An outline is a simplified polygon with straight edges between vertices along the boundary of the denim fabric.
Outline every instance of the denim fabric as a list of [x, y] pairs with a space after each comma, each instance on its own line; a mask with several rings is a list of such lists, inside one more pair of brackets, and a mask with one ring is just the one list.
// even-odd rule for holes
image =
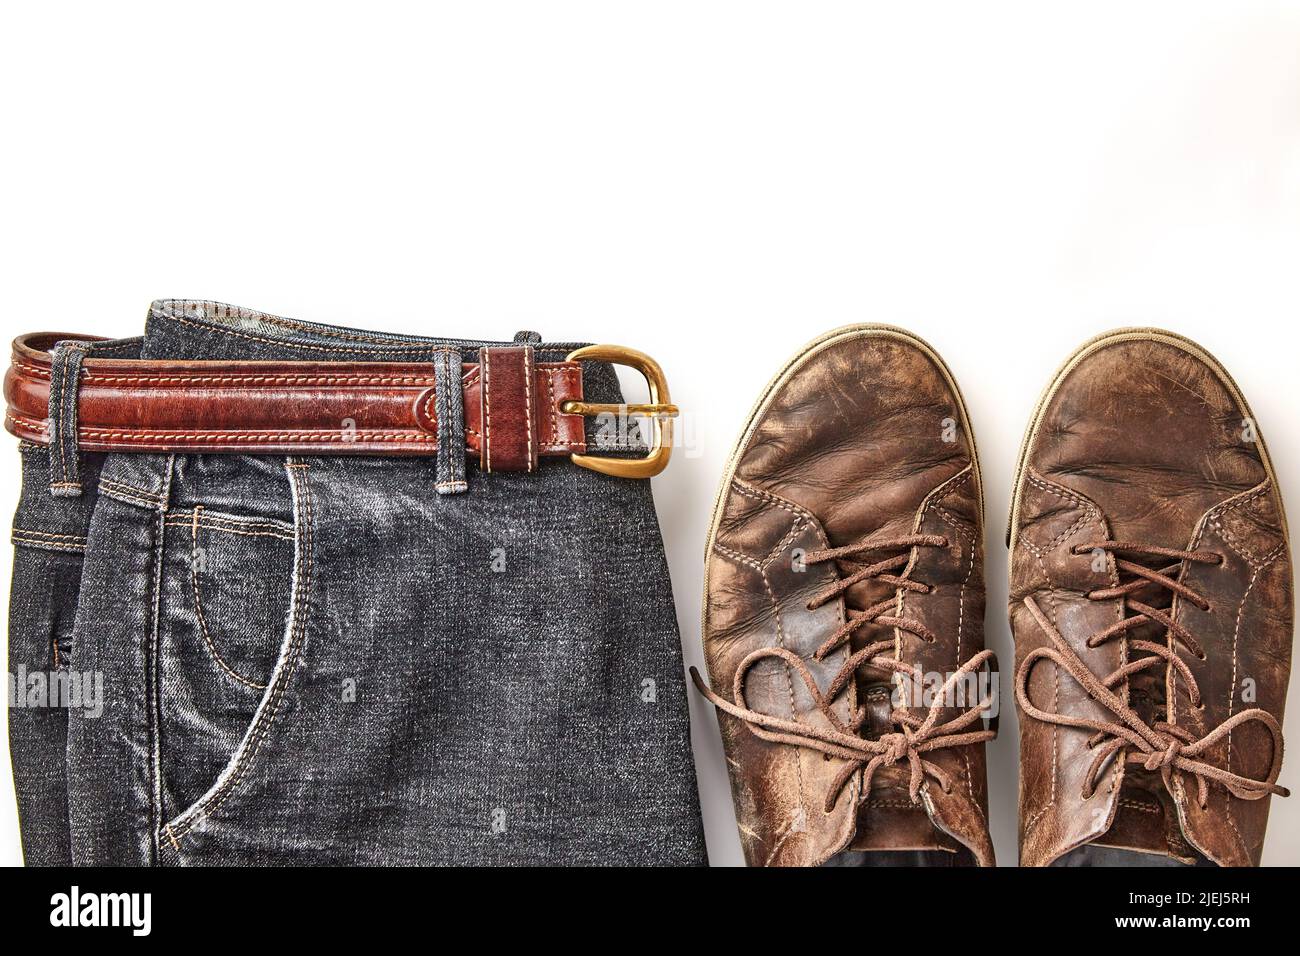
[[[10, 707], [10, 733], [24, 848], [29, 864], [696, 864], [705, 862], [677, 626], [649, 483], [604, 476], [552, 459], [536, 474], [484, 474], [471, 462], [464, 494], [437, 494], [438, 464], [433, 458], [123, 454], [81, 454], [81, 497], [50, 496], [49, 449], [26, 445], [10, 625], [10, 672], [68, 672], [103, 679], [102, 713], [91, 707]], [[449, 345], [473, 361], [481, 342], [403, 338], [300, 323], [208, 302], [159, 302], [152, 307], [144, 337], [108, 347], [109, 353], [159, 359], [428, 360]], [[612, 368], [592, 363], [585, 368], [586, 394], [597, 402], [621, 400]], [[556, 361], [576, 345], [538, 345], [540, 361]]]
[[78, 415], [76, 383], [80, 375], [82, 361], [90, 347], [88, 343], [69, 341], [57, 344], [51, 353], [50, 395], [48, 420], [52, 423], [49, 437], [50, 493], [57, 497], [79, 496], [82, 492], [80, 477], [80, 457], [78, 453]]
[[462, 353], [455, 349], [441, 349], [436, 352], [433, 360], [436, 372], [435, 394], [438, 402], [437, 421], [438, 436], [437, 467], [435, 490], [440, 494], [458, 494], [468, 490], [468, 483], [465, 476], [467, 463], [465, 451], [466, 439], [464, 422], [463, 391], [461, 387]]

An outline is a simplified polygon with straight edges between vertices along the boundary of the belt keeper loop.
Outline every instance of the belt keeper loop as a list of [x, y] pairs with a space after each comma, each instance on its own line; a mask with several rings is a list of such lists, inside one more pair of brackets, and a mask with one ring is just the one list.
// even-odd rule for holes
[[57, 497], [78, 497], [83, 493], [78, 444], [78, 402], [82, 363], [89, 346], [87, 342], [66, 341], [57, 343], [51, 353], [51, 369], [48, 414], [49, 430], [50, 494]]
[[485, 472], [536, 472], [539, 466], [540, 400], [536, 385], [535, 351], [531, 345], [486, 346], [479, 350], [481, 386], [481, 416], [483, 433], [480, 444], [480, 467]]
[[468, 491], [466, 476], [466, 445], [464, 415], [464, 399], [461, 351], [450, 348], [441, 348], [434, 353], [437, 436], [435, 489], [439, 495], [459, 494]]

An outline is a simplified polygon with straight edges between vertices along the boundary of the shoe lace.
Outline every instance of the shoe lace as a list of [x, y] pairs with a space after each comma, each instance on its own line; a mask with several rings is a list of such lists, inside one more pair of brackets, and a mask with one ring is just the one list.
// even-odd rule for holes
[[[986, 742], [996, 737], [996, 717], [988, 729], [968, 730], [990, 706], [989, 698], [982, 699], [952, 719], [940, 722], [949, 697], [960, 682], [995, 658], [987, 649], [971, 657], [934, 692], [933, 702], [923, 717], [897, 706], [889, 715], [895, 730], [872, 738], [860, 734], [868, 709], [858, 705], [845, 721], [836, 714], [832, 706], [851, 685], [860, 667], [897, 674], [922, 686], [924, 677], [920, 669], [897, 658], [899, 644], [894, 639], [871, 642], [848, 656], [823, 694], [801, 656], [783, 647], [768, 647], [753, 651], [740, 662], [733, 681], [733, 703], [711, 690], [694, 667], [690, 672], [697, 689], [718, 708], [744, 722], [760, 739], [801, 747], [848, 761], [832, 781], [823, 809], [829, 813], [846, 785], [861, 771], [862, 785], [859, 802], [868, 799], [878, 769], [905, 761], [910, 770], [909, 794], [916, 803], [926, 777], [934, 779], [946, 793], [951, 789], [951, 778], [942, 768], [922, 755], [942, 749]], [[869, 538], [844, 547], [808, 552], [805, 557], [806, 566], [830, 562], [849, 570], [807, 602], [810, 610], [834, 600], [862, 581], [879, 580], [901, 591], [929, 593], [933, 588], [912, 578], [908, 567], [913, 547], [946, 547], [947, 539], [934, 535], [915, 534], [890, 538]], [[763, 713], [748, 707], [745, 694], [747, 675], [755, 665], [770, 658], [782, 661], [803, 680], [818, 712], [827, 720], [830, 729]], [[931, 643], [938, 638], [920, 621], [889, 611], [900, 607], [897, 595], [862, 610], [846, 608], [845, 622], [818, 647], [813, 656], [820, 661], [850, 640], [853, 634], [868, 624], [890, 626]], [[869, 563], [861, 555], [902, 549], [900, 553]]]
[[[1206, 808], [1210, 783], [1216, 783], [1241, 799], [1258, 800], [1271, 794], [1290, 795], [1287, 789], [1275, 784], [1281, 768], [1283, 744], [1281, 727], [1272, 715], [1256, 707], [1235, 713], [1201, 738], [1167, 719], [1149, 725], [1114, 689], [1134, 675], [1163, 665], [1176, 671], [1193, 707], [1203, 707], [1200, 690], [1190, 668], [1175, 649], [1178, 644], [1204, 662], [1207, 656], [1191, 632], [1167, 612], [1138, 597], [1140, 593], [1159, 587], [1207, 612], [1212, 609], [1209, 600], [1172, 576], [1186, 563], [1220, 564], [1223, 556], [1213, 552], [1181, 550], [1111, 539], [1075, 545], [1073, 553], [1106, 552], [1113, 557], [1120, 576], [1114, 586], [1093, 590], [1085, 595], [1091, 601], [1120, 599], [1126, 616], [1088, 638], [1085, 645], [1092, 649], [1152, 622], [1165, 628], [1171, 642], [1167, 646], [1143, 639], [1126, 638], [1127, 649], [1145, 654], [1129, 661], [1103, 678], [1096, 677], [1031, 597], [1024, 598], [1025, 607], [1053, 644], [1027, 653], [1017, 671], [1015, 693], [1022, 710], [1030, 717], [1054, 725], [1094, 730], [1086, 746], [1097, 751], [1084, 779], [1082, 797], [1091, 798], [1106, 767], [1120, 750], [1124, 761], [1159, 773], [1172, 795], [1174, 774], [1192, 774], [1197, 782], [1199, 807]], [[1109, 711], [1115, 720], [1092, 719], [1042, 710], [1031, 701], [1028, 684], [1034, 666], [1045, 658], [1064, 670], [1094, 701]], [[1272, 756], [1268, 772], [1262, 780], [1239, 775], [1201, 759], [1203, 754], [1239, 726], [1252, 721], [1263, 725], [1272, 737]], [[1172, 563], [1162, 567], [1150, 567], [1120, 555], [1165, 559]]]

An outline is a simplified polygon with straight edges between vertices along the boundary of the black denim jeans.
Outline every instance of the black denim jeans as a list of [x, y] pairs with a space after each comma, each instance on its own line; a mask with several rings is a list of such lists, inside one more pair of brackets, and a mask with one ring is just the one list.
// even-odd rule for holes
[[[24, 444], [10, 621], [10, 739], [25, 856], [29, 864], [700, 864], [705, 858], [689, 736], [680, 646], [666, 562], [648, 482], [607, 477], [556, 459], [533, 474], [486, 474], [469, 465], [464, 493], [438, 494], [434, 485], [449, 480], [433, 458], [80, 453], [74, 474], [82, 493], [51, 493], [51, 460], [61, 449]], [[170, 359], [435, 360], [438, 348], [462, 349], [467, 362], [482, 343], [379, 335], [291, 321], [209, 302], [155, 302], [143, 337], [90, 348], [92, 355]], [[592, 363], [584, 370], [588, 398], [620, 401], [613, 368]], [[539, 358], [555, 361], [574, 346], [538, 346]], [[42, 699], [41, 684], [64, 691], [61, 701]]]

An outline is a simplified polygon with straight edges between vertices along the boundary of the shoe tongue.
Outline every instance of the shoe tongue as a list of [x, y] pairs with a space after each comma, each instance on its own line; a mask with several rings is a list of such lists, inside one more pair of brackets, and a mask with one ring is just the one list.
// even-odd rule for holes
[[890, 717], [893, 707], [892, 697], [894, 689], [891, 683], [877, 680], [860, 680], [858, 691], [858, 703], [866, 715], [859, 732], [864, 736], [877, 737], [893, 730], [893, 726]]
[[[1117, 805], [1115, 819], [1107, 832], [1093, 841], [1095, 845], [1168, 857], [1191, 863], [1198, 856], [1183, 837], [1175, 808], [1159, 774], [1130, 765], [1126, 770]], [[1162, 665], [1131, 675], [1128, 684], [1128, 703], [1140, 719], [1150, 727], [1167, 719], [1165, 669]], [[1128, 641], [1143, 639], [1164, 644], [1164, 628], [1156, 622], [1148, 622], [1129, 633]], [[1173, 596], [1165, 589], [1150, 588], [1140, 596], [1153, 606], [1168, 612]]]
[[848, 849], [859, 851], [911, 850], [957, 852], [961, 848], [954, 840], [935, 827], [923, 805], [913, 803], [908, 793], [906, 769], [894, 767], [878, 770], [868, 800], [859, 807], [856, 834]]
[[[859, 806], [856, 835], [848, 849], [856, 851], [930, 850], [956, 852], [959, 848], [956, 842], [935, 827], [923, 805], [912, 802], [908, 790], [910, 771], [905, 764], [879, 768], [874, 776], [872, 790], [866, 802]], [[872, 738], [895, 729], [890, 721], [892, 684], [876, 679], [859, 687], [859, 702], [867, 712], [861, 733]]]
[[1115, 819], [1106, 833], [1091, 842], [1095, 845], [1173, 858], [1188, 864], [1196, 862], [1197, 854], [1183, 837], [1174, 806], [1157, 774], [1149, 775], [1144, 770], [1129, 768], [1117, 802]]

